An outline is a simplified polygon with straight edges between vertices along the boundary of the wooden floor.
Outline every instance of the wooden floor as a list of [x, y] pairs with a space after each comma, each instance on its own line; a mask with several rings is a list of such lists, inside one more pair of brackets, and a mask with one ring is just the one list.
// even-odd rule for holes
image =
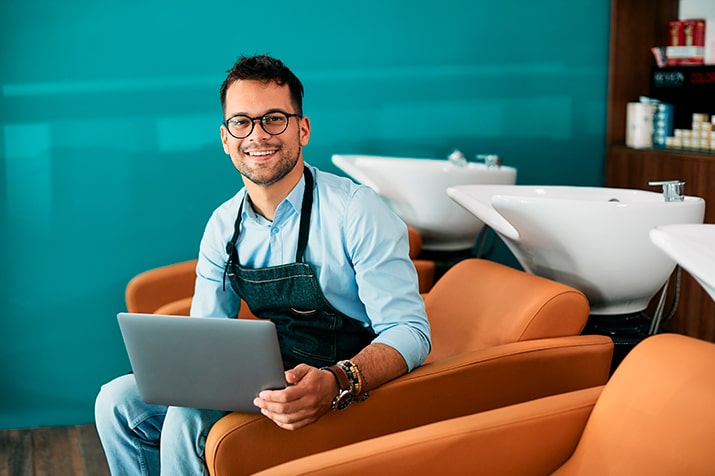
[[0, 476], [99, 476], [110, 475], [106, 461], [94, 424], [77, 426], [13, 430], [0, 430]]

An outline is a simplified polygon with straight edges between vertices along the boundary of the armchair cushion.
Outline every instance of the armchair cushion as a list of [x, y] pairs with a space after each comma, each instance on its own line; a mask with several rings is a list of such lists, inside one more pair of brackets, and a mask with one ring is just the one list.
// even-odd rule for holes
[[670, 475], [674, 474], [711, 475], [715, 466], [712, 449], [715, 436], [715, 344], [680, 335], [664, 334], [647, 338], [635, 347], [622, 362], [606, 385], [557, 395], [437, 423], [365, 441], [327, 452], [292, 461], [261, 472], [261, 476], [296, 475], [388, 474], [395, 475], [421, 474], [558, 475]]
[[568, 458], [575, 447], [591, 412], [604, 387], [600, 386], [540, 399], [415, 428], [302, 458], [256, 473], [261, 476], [280, 476], [376, 474], [389, 474], [393, 476], [411, 476], [415, 474], [483, 474], [491, 476], [521, 475], [548, 475]]
[[[544, 339], [507, 344], [452, 358], [443, 362], [428, 364], [371, 392], [371, 397], [343, 412], [331, 412], [312, 425], [296, 431], [283, 430], [260, 414], [232, 413], [219, 420], [209, 432], [205, 453], [210, 475], [235, 475], [250, 474], [307, 455], [407, 429], [562, 392], [601, 385], [608, 379], [613, 342], [607, 337], [594, 335]], [[266, 448], [281, 449], [270, 452]]]

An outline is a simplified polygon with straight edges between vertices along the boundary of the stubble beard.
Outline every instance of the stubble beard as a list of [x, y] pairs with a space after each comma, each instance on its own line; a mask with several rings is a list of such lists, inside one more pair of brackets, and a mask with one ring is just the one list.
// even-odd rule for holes
[[276, 163], [275, 168], [257, 167], [250, 167], [243, 161], [239, 161], [237, 169], [241, 175], [255, 184], [262, 186], [269, 186], [279, 181], [289, 174], [293, 170], [297, 163], [300, 156], [301, 148], [300, 146], [294, 157], [281, 155], [280, 160]]

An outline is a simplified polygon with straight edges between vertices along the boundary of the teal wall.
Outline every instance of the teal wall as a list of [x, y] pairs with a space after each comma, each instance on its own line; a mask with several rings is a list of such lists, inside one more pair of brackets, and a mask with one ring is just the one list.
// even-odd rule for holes
[[239, 55], [267, 52], [284, 60], [305, 81], [305, 111], [312, 120], [312, 141], [304, 153], [311, 164], [336, 172], [329, 159], [334, 152], [445, 157], [455, 146], [468, 154], [498, 152], [506, 164], [518, 167], [520, 184], [602, 185], [603, 175], [607, 70], [608, 3], [601, 0], [567, 1], [372, 0], [361, 2], [201, 2], [72, 0], [67, 2], [24, 0], [0, 5], [0, 228], [0, 429], [93, 422], [93, 399], [101, 383], [129, 369], [114, 315], [124, 307], [124, 286], [133, 275], [149, 268], [195, 257], [205, 222], [214, 207], [242, 186], [219, 142], [220, 109], [217, 92], [225, 72]]

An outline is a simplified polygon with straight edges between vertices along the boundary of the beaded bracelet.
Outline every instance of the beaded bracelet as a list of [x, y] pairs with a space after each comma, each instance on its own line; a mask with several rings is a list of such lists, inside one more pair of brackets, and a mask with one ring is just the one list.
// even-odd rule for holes
[[351, 383], [351, 391], [358, 401], [363, 401], [369, 396], [367, 390], [368, 388], [367, 383], [361, 370], [358, 365], [349, 360], [344, 360], [337, 363], [343, 369], [344, 369]]

